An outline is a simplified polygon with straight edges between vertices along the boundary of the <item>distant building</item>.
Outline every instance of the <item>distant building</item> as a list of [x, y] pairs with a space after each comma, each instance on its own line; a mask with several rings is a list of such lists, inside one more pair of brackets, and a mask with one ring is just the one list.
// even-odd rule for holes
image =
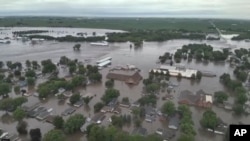
[[212, 96], [213, 95], [209, 94], [206, 93], [202, 90], [197, 91], [196, 95], [191, 92], [187, 90], [184, 91], [183, 90], [180, 94], [178, 102], [180, 104], [185, 104], [187, 105], [200, 107], [207, 108], [211, 108], [212, 106], [213, 101]]
[[198, 71], [193, 69], [187, 69], [185, 66], [181, 65], [171, 66], [164, 65], [160, 66], [160, 67], [158, 71], [160, 72], [163, 71], [168, 71], [169, 75], [172, 76], [179, 76], [177, 75], [181, 74], [181, 76], [186, 78], [190, 78], [193, 76], [191, 75], [196, 75]]
[[109, 79], [120, 80], [118, 81], [123, 81], [129, 84], [138, 84], [142, 78], [142, 77], [139, 73], [138, 71], [124, 70], [114, 70], [110, 71], [107, 75], [108, 80]]
[[105, 114], [103, 113], [98, 113], [94, 115], [91, 119], [92, 122], [95, 123], [99, 124], [104, 120], [105, 116]]

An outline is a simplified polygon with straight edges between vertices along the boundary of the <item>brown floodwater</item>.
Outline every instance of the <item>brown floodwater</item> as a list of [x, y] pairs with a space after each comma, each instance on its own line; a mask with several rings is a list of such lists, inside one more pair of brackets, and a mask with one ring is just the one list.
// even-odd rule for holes
[[[81, 52], [75, 52], [72, 48], [75, 43], [64, 43], [49, 41], [44, 41], [38, 44], [33, 45], [28, 42], [24, 43], [21, 41], [15, 41], [13, 40], [11, 44], [0, 44], [0, 57], [1, 61], [20, 61], [24, 63], [27, 59], [40, 61], [46, 59], [51, 59], [55, 62], [58, 62], [61, 56], [66, 56], [72, 59], [77, 59], [80, 61], [90, 60], [90, 63], [94, 64], [96, 60], [109, 56], [112, 56], [112, 63], [111, 67], [130, 64], [135, 66], [141, 69], [141, 75], [147, 79], [149, 70], [159, 67], [159, 64], [156, 64], [158, 57], [165, 52], [172, 52], [186, 44], [193, 43], [206, 43], [211, 45], [217, 49], [226, 48], [230, 45], [237, 45], [238, 48], [248, 48], [250, 44], [245, 42], [225, 41], [202, 41], [180, 40], [175, 40], [164, 42], [145, 42], [142, 48], [132, 49], [129, 48], [130, 43], [113, 43], [108, 46], [110, 47], [98, 47], [90, 46], [89, 43], [82, 42]], [[179, 85], [172, 94], [174, 97], [173, 101], [177, 104], [177, 98], [182, 90], [189, 90], [193, 92], [203, 89], [205, 92], [213, 94], [215, 91], [224, 90], [226, 91], [223, 86], [219, 82], [219, 76], [225, 72], [232, 74], [233, 70], [228, 63], [201, 63], [193, 61], [191, 62], [182, 61], [182, 64], [186, 64], [186, 67], [201, 70], [211, 71], [217, 74], [217, 77], [203, 77], [200, 82], [192, 82], [186, 78], [179, 81], [174, 77], [170, 77], [170, 81]], [[94, 115], [93, 108], [94, 104], [100, 101], [101, 96], [104, 94], [105, 88], [104, 83], [86, 86], [88, 88], [79, 90], [82, 94], [91, 93], [97, 95], [90, 102], [88, 106], [83, 106], [77, 109], [76, 113], [81, 113], [86, 117]], [[196, 139], [198, 141], [221, 141], [224, 136], [218, 135], [212, 135], [206, 132], [202, 131], [199, 122], [205, 109], [199, 109], [191, 107], [193, 114], [193, 119], [195, 124], [195, 128], [197, 132]], [[120, 90], [120, 100], [124, 97], [129, 97], [130, 101], [135, 101], [141, 97], [143, 84], [141, 82], [136, 86], [131, 87], [124, 83], [119, 81], [115, 81], [115, 88]], [[227, 123], [237, 123], [240, 121], [247, 124], [250, 120], [250, 118], [245, 116], [239, 117], [232, 116], [232, 113], [213, 106], [213, 109], [217, 114], [221, 118]], [[54, 109], [52, 113], [56, 115], [59, 115], [70, 106], [65, 103], [58, 103], [58, 98], [50, 98], [50, 99], [42, 101], [44, 107]], [[52, 129], [53, 129], [53, 125], [33, 119], [25, 119], [28, 123], [28, 129], [36, 128], [40, 128], [43, 134]], [[155, 122], [151, 123], [142, 122], [142, 126], [148, 129], [148, 133], [154, 133], [157, 128], [166, 128], [168, 123], [162, 123], [157, 119]], [[0, 121], [0, 127], [12, 133], [16, 133], [16, 126], [17, 122], [11, 121]], [[85, 140], [83, 133], [77, 133], [68, 136], [68, 140], [81, 141]], [[110, 68], [104, 68], [101, 72], [103, 76], [103, 82], [106, 82], [106, 75]], [[102, 124], [106, 127], [109, 123], [107, 119], [112, 115], [108, 113]], [[159, 109], [165, 101], [160, 98], [157, 102], [157, 108]], [[124, 127], [124, 130], [132, 133], [133, 127], [132, 125], [129, 127]], [[127, 108], [122, 108], [122, 114], [130, 114]], [[27, 99], [33, 102], [39, 100], [35, 97], [32, 96]], [[61, 30], [72, 32], [70, 28], [62, 28]], [[164, 96], [167, 92], [161, 92], [160, 97]], [[11, 96], [16, 97], [15, 93], [10, 93]], [[100, 30], [100, 34], [108, 31]], [[28, 136], [22, 138], [27, 141]], [[91, 33], [94, 30], [87, 30]], [[1, 112], [0, 115], [4, 115], [4, 112]], [[67, 120], [68, 116], [63, 118]], [[97, 29], [95, 32], [99, 32]]]

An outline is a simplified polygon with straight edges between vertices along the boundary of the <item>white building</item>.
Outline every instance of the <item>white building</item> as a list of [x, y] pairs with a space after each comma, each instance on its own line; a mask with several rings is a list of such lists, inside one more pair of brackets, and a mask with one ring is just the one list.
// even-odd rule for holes
[[160, 65], [160, 70], [167, 71], [168, 71], [170, 76], [178, 76], [180, 73], [182, 77], [190, 78], [193, 76], [191, 75], [196, 75], [198, 71], [193, 69], [188, 69], [183, 66], [170, 66], [162, 65], [161, 67]]

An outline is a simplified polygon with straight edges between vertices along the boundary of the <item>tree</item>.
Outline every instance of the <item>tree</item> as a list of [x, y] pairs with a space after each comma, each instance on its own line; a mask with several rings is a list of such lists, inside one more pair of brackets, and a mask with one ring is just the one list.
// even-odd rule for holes
[[64, 125], [64, 130], [65, 132], [70, 134], [80, 130], [80, 128], [85, 122], [85, 117], [83, 115], [79, 114], [76, 114], [68, 118], [68, 121], [67, 119]]
[[73, 49], [79, 51], [81, 46], [81, 44], [75, 44], [73, 47]]
[[127, 97], [123, 97], [122, 100], [123, 103], [129, 103], [129, 98]]
[[196, 133], [194, 129], [192, 124], [188, 123], [182, 123], [180, 126], [181, 131], [186, 134], [196, 135]]
[[35, 79], [31, 77], [29, 77], [28, 76], [27, 81], [28, 86], [34, 86], [35, 84]]
[[92, 99], [94, 97], [84, 97], [83, 100], [86, 105], [88, 105], [88, 104]]
[[27, 68], [30, 68], [31, 67], [31, 63], [30, 60], [26, 60], [26, 62], [25, 63]]
[[42, 136], [41, 132], [39, 128], [35, 128], [37, 129], [30, 129], [29, 135], [30, 134], [31, 141], [40, 141]]
[[64, 133], [60, 130], [50, 130], [49, 132], [44, 135], [43, 141], [66, 141], [66, 137]]
[[97, 73], [93, 73], [89, 74], [89, 80], [93, 82], [100, 82], [102, 80], [102, 76], [99, 72]]
[[119, 117], [114, 115], [111, 116], [112, 121], [112, 125], [113, 125], [119, 128], [123, 128], [122, 127], [124, 123], [123, 124], [123, 119], [120, 115]]
[[119, 96], [120, 94], [119, 90], [113, 89], [107, 89], [105, 92], [105, 93], [102, 97], [101, 99], [107, 104], [114, 98], [120, 97]]
[[2, 61], [0, 61], [0, 68], [1, 70], [4, 66], [4, 62]]
[[160, 89], [160, 85], [156, 83], [150, 83], [152, 84], [148, 84], [146, 87], [146, 91], [149, 93], [153, 94], [159, 91]]
[[42, 71], [43, 74], [55, 72], [57, 68], [55, 64], [49, 59], [48, 60], [44, 60], [41, 62], [42, 66], [43, 66]]
[[9, 69], [12, 69], [12, 61], [7, 61], [6, 64]]
[[201, 80], [202, 76], [202, 74], [199, 70], [196, 75], [196, 79]]
[[237, 103], [238, 103], [242, 105], [245, 104], [248, 99], [246, 94], [244, 93], [238, 93], [237, 97], [237, 101], [236, 99]]
[[38, 69], [39, 67], [39, 65], [37, 61], [33, 61], [31, 62], [32, 64], [33, 69]]
[[56, 116], [53, 121], [53, 125], [58, 129], [62, 129], [64, 125], [64, 119], [60, 116]]
[[234, 113], [237, 115], [241, 115], [245, 112], [244, 107], [242, 104], [236, 104], [233, 108]]
[[8, 95], [9, 92], [11, 92], [11, 88], [10, 84], [6, 83], [1, 83], [0, 81], [0, 96]]
[[182, 134], [178, 139], [177, 141], [195, 141], [195, 139], [193, 135], [191, 134]]
[[2, 99], [0, 102], [0, 110], [8, 111], [9, 109], [13, 108], [13, 99], [9, 98], [5, 98], [6, 99]]
[[36, 74], [34, 70], [28, 70], [25, 74], [26, 77], [36, 77]]
[[176, 109], [174, 103], [170, 101], [169, 101], [165, 103], [164, 104], [161, 109], [162, 113], [169, 115], [173, 115], [175, 113]]
[[20, 86], [15, 86], [14, 88], [14, 92], [17, 94], [21, 93], [20, 92]]
[[79, 65], [78, 68], [78, 73], [82, 75], [85, 75], [86, 71], [86, 67], [85, 69], [84, 65]]
[[106, 89], [107, 88], [113, 88], [114, 86], [114, 80], [112, 79], [108, 80], [105, 82]]
[[73, 77], [71, 82], [73, 87], [82, 86], [82, 85], [86, 85], [86, 78], [85, 77], [81, 75], [78, 75]]
[[72, 105], [79, 101], [81, 97], [79, 93], [75, 94], [73, 94], [70, 98], [70, 102]]
[[178, 81], [181, 80], [182, 76], [181, 73], [178, 73], [177, 79]]
[[28, 133], [27, 128], [27, 124], [28, 126], [27, 122], [23, 121], [22, 121], [18, 122], [18, 123], [16, 128], [18, 133], [22, 135], [22, 134], [26, 135]]
[[215, 128], [218, 124], [218, 119], [216, 115], [216, 113], [211, 110], [208, 110], [204, 112], [203, 115], [202, 119], [200, 121], [202, 127], [206, 128], [215, 129]]
[[22, 109], [19, 107], [13, 112], [13, 115], [14, 119], [18, 121], [22, 121], [25, 116], [26, 116], [26, 112]]
[[94, 111], [95, 113], [100, 111], [104, 106], [105, 105], [101, 102], [99, 102], [95, 104], [94, 107]]
[[24, 103], [25, 103], [29, 100], [25, 97], [16, 97], [18, 98], [14, 98], [12, 101], [12, 107], [13, 105], [15, 109], [20, 106]]
[[228, 99], [228, 95], [224, 92], [222, 91], [218, 91], [214, 93], [215, 100], [216, 102], [221, 104]]

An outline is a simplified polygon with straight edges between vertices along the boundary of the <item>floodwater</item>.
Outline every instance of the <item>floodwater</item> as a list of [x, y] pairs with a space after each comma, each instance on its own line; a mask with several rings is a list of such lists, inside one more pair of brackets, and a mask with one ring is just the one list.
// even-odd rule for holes
[[[25, 62], [26, 59], [40, 61], [46, 59], [51, 59], [55, 62], [58, 62], [60, 57], [64, 56], [84, 62], [88, 59], [93, 65], [95, 61], [108, 56], [112, 56], [112, 63], [111, 67], [130, 64], [135, 66], [141, 69], [141, 75], [147, 79], [149, 70], [159, 67], [159, 64], [156, 64], [158, 57], [165, 52], [172, 52], [186, 44], [193, 43], [206, 43], [211, 45], [217, 49], [226, 48], [230, 45], [237, 45], [238, 48], [248, 48], [250, 44], [245, 42], [225, 41], [202, 41], [180, 40], [175, 40], [164, 42], [145, 42], [142, 48], [132, 49], [129, 48], [130, 43], [113, 43], [108, 46], [110, 47], [98, 47], [90, 46], [89, 43], [81, 43], [82, 47], [80, 52], [73, 51], [74, 43], [64, 43], [49, 41], [44, 41], [38, 44], [31, 44], [28, 42], [24, 43], [21, 41], [15, 41], [13, 40], [11, 44], [0, 44], [0, 55], [1, 61], [18, 61]], [[225, 72], [232, 74], [233, 70], [227, 63], [208, 63], [208, 64], [196, 62], [194, 60], [189, 63], [185, 61], [181, 62], [187, 66], [185, 67], [201, 70], [211, 71], [217, 74], [217, 77], [203, 77], [200, 82], [192, 82], [186, 79], [179, 81], [174, 77], [169, 80], [180, 85], [172, 93], [174, 97], [173, 101], [177, 104], [177, 99], [181, 91], [188, 90], [195, 92], [201, 89], [208, 93], [212, 94], [216, 91], [225, 90], [223, 86], [219, 82], [219, 76]], [[97, 95], [90, 102], [88, 106], [83, 106], [77, 109], [76, 113], [81, 113], [86, 117], [94, 115], [93, 110], [94, 104], [99, 101], [105, 90], [104, 83], [87, 86], [88, 87], [79, 91], [83, 94], [90, 93]], [[205, 109], [198, 109], [192, 107], [193, 117], [197, 133], [196, 140], [201, 141], [221, 141], [224, 136], [218, 135], [212, 135], [206, 132], [202, 131], [199, 122]], [[131, 86], [119, 81], [115, 81], [115, 88], [120, 90], [120, 100], [124, 97], [129, 97], [132, 102], [140, 98], [143, 85], [142, 82], [136, 86]], [[229, 124], [232, 123], [237, 123], [240, 121], [246, 124], [249, 122], [250, 118], [245, 116], [239, 117], [232, 116], [232, 113], [218, 108], [214, 106], [213, 109], [219, 117]], [[66, 103], [58, 103], [58, 99], [54, 98], [50, 98], [49, 100], [42, 101], [44, 107], [50, 108], [54, 109], [53, 114], [60, 115], [65, 109], [69, 107]], [[26, 119], [29, 125], [29, 129], [36, 128], [40, 128], [43, 134], [49, 130], [53, 129], [53, 125], [45, 122], [38, 121], [35, 119]], [[156, 122], [150, 123], [143, 122], [142, 126], [148, 129], [148, 133], [154, 133], [157, 128], [166, 128], [168, 123], [162, 123], [158, 120], [154, 121]], [[12, 133], [16, 133], [16, 122], [0, 122], [0, 127]], [[86, 140], [81, 132], [69, 136], [69, 140], [80, 141]], [[103, 82], [107, 81], [105, 75], [108, 73], [109, 68], [106, 68], [100, 71], [103, 75]], [[160, 98], [157, 102], [157, 108], [159, 109], [165, 101]], [[102, 124], [107, 125], [110, 123], [106, 120], [112, 115], [108, 114]], [[132, 132], [133, 126], [129, 127], [124, 127], [125, 131]], [[128, 110], [122, 107], [122, 113], [129, 114]], [[29, 101], [39, 100], [35, 97], [28, 97]], [[160, 93], [160, 97], [164, 96], [166, 92]], [[24, 140], [27, 140], [27, 137], [23, 137]], [[14, 96], [16, 94], [10, 94]], [[5, 113], [0, 113], [2, 115]]]

